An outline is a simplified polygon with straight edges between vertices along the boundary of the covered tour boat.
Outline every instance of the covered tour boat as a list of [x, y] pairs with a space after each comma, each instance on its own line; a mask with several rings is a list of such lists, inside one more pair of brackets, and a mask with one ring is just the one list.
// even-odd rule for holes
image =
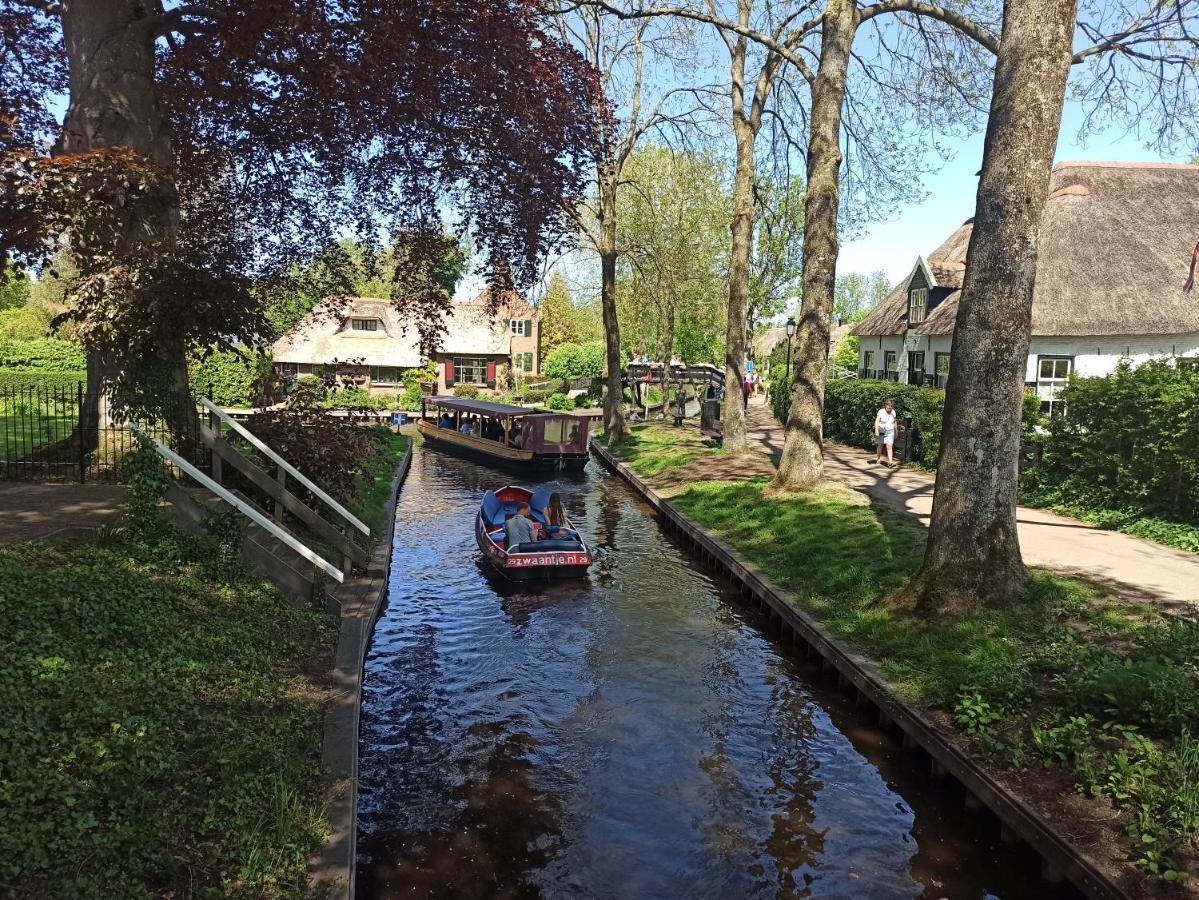
[[[548, 413], [500, 403], [446, 396], [435, 395], [422, 398], [422, 412], [418, 427], [425, 439], [434, 445], [459, 454], [523, 470], [558, 469], [582, 469], [588, 459], [588, 435], [590, 422], [587, 418], [567, 413]], [[427, 417], [430, 406], [437, 414], [436, 420]]]
[[591, 562], [591, 554], [584, 540], [571, 523], [557, 536], [520, 544], [514, 547], [506, 546], [505, 522], [516, 513], [519, 504], [529, 502], [533, 516], [543, 527], [546, 523], [545, 511], [550, 497], [549, 492], [543, 489], [532, 491], [522, 487], [508, 486], [496, 491], [488, 490], [484, 496], [475, 524], [477, 543], [491, 564], [504, 575], [517, 579], [575, 577], [585, 575]]

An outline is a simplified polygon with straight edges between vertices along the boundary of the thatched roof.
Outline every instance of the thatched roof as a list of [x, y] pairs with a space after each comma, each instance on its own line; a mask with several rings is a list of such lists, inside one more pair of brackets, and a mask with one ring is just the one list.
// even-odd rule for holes
[[[325, 298], [290, 332], [273, 345], [274, 361], [326, 365], [334, 361], [361, 360], [362, 365], [374, 366], [417, 367], [423, 362], [417, 328], [411, 323], [404, 323], [390, 301], [376, 298], [355, 297], [351, 298]], [[445, 318], [446, 331], [442, 339], [441, 353], [483, 356], [510, 354], [512, 338], [507, 318], [509, 306], [517, 316], [530, 308], [517, 298], [503, 308], [494, 320], [489, 316], [486, 303], [477, 298], [472, 301], [454, 303]], [[380, 319], [381, 328], [373, 332], [351, 330], [349, 321], [354, 318]]]
[[[1040, 336], [1087, 336], [1189, 333], [1199, 331], [1199, 298], [1181, 293], [1191, 256], [1199, 234], [1199, 165], [1065, 162], [1054, 166], [1042, 225], [1033, 303], [1032, 334]], [[938, 286], [952, 290], [933, 300], [938, 304], [916, 331], [922, 334], [952, 334], [962, 282], [945, 262], [963, 264], [973, 222], [966, 222], [927, 258]], [[853, 332], [860, 335], [901, 335], [907, 330], [907, 277]]]

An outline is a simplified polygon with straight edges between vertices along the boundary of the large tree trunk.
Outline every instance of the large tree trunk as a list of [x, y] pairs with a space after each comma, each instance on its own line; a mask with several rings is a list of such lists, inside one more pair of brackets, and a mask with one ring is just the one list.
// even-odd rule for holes
[[974, 222], [954, 336], [932, 517], [924, 562], [909, 588], [919, 610], [928, 614], [957, 611], [981, 605], [1009, 605], [1021, 596], [1026, 575], [1018, 542], [1016, 514], [1022, 395], [1030, 334], [1038, 239], [1061, 117], [1076, 15], [1076, 0], [1005, 0], [1004, 17]]
[[[171, 164], [171, 153], [167, 117], [158, 101], [155, 78], [154, 36], [151, 30], [134, 24], [151, 13], [142, 0], [65, 0], [61, 5], [61, 19], [69, 66], [70, 100], [62, 131], [54, 148], [54, 155], [79, 154], [110, 147], [127, 147], [165, 168]], [[114, 355], [93, 349], [88, 352], [88, 385], [80, 421], [80, 436], [88, 449], [98, 446], [100, 428], [109, 421], [109, 404], [115, 384], [122, 373]], [[177, 198], [171, 193], [153, 214], [132, 214], [125, 224], [125, 240], [129, 243], [162, 240], [177, 228], [179, 214]], [[186, 413], [190, 398], [184, 347], [162, 347], [160, 351], [161, 366], [164, 370], [166, 396], [160, 399], [175, 416]]]
[[754, 192], [755, 171], [754, 148], [756, 135], [754, 127], [741, 115], [735, 113], [733, 119], [736, 148], [736, 164], [733, 191], [733, 215], [731, 226], [728, 315], [726, 333], [725, 384], [725, 398], [722, 416], [723, 447], [736, 453], [746, 448], [746, 421], [744, 405], [744, 390], [749, 304], [750, 261], [752, 252], [756, 207]]
[[855, 0], [829, 0], [823, 15], [820, 65], [813, 85], [805, 208], [801, 309], [793, 357], [793, 372], [783, 454], [772, 487], [785, 490], [808, 490], [823, 478], [822, 417], [838, 252], [839, 175], [842, 156], [840, 148], [841, 118], [851, 49], [859, 19]]
[[598, 180], [600, 244], [598, 248], [601, 262], [601, 301], [605, 343], [606, 389], [603, 405], [604, 428], [609, 444], [615, 444], [627, 435], [624, 413], [621, 356], [621, 344], [616, 297], [617, 223], [616, 201], [617, 179], [614, 173], [602, 173]]

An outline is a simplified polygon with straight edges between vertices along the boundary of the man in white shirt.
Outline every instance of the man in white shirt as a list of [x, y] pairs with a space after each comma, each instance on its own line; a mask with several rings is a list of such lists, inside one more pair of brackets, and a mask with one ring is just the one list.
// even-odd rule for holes
[[874, 424], [874, 429], [876, 448], [876, 457], [875, 464], [882, 464], [882, 453], [885, 445], [887, 457], [886, 465], [890, 468], [894, 468], [893, 455], [893, 447], [896, 431], [896, 416], [892, 399], [886, 399], [883, 408], [878, 410]]

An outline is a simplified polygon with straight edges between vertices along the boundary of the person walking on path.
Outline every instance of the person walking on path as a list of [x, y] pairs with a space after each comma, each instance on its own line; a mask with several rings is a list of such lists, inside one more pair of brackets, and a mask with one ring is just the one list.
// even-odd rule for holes
[[893, 448], [896, 430], [896, 416], [891, 399], [886, 399], [883, 408], [878, 410], [874, 424], [874, 429], [876, 449], [876, 457], [875, 464], [881, 464], [884, 445], [886, 449], [887, 459], [886, 464], [888, 468], [894, 468], [893, 453]]

